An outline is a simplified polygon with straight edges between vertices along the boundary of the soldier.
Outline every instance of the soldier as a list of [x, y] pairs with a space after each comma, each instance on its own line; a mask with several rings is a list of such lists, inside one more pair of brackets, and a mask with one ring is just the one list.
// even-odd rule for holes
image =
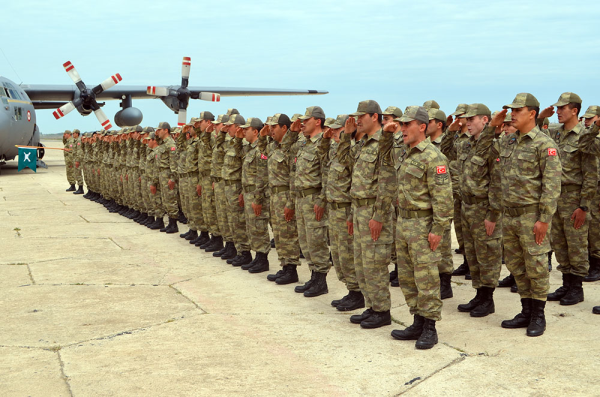
[[72, 134], [73, 146], [72, 158], [73, 162], [73, 168], [72, 168], [75, 180], [79, 188], [72, 194], [84, 194], [83, 181], [82, 165], [84, 154], [82, 146], [82, 142], [80, 136], [80, 129], [74, 129]]
[[[138, 165], [139, 173], [140, 199], [142, 206], [141, 216], [135, 221], [141, 225], [146, 225], [150, 221], [151, 201], [150, 192], [148, 187], [147, 166], [148, 140], [149, 133], [154, 129], [151, 127], [144, 127], [140, 135], [139, 157], [139, 161]], [[155, 222], [153, 218], [151, 222]]]
[[317, 148], [322, 137], [325, 119], [325, 114], [320, 106], [312, 106], [307, 108], [304, 116], [302, 116], [291, 125], [291, 130], [297, 132], [301, 130], [306, 139], [299, 147], [295, 162], [296, 168], [294, 181], [297, 213], [298, 232], [300, 245], [309, 265], [311, 272], [311, 279], [302, 286], [297, 286], [294, 292], [303, 293], [305, 297], [313, 297], [328, 293], [326, 277], [331, 265], [329, 261], [329, 252], [327, 244], [327, 215], [325, 211], [325, 199], [323, 187], [323, 158], [319, 158]]
[[[453, 293], [451, 285], [451, 280], [453, 269], [453, 263], [451, 247], [451, 226], [449, 225], [445, 231], [439, 248], [442, 258], [439, 269], [441, 300], [453, 297]], [[446, 123], [447, 119], [445, 113], [434, 107], [428, 110], [429, 122], [427, 128], [426, 135], [434, 146], [440, 151], [444, 131], [446, 128]]]
[[164, 227], [163, 216], [164, 218], [164, 211], [162, 201], [161, 186], [159, 182], [159, 170], [158, 166], [159, 148], [159, 140], [161, 139], [156, 136], [156, 131], [149, 132], [147, 158], [147, 171], [148, 189], [150, 192], [153, 221], [152, 217], [146, 225], [146, 226], [152, 230], [158, 230]]
[[[600, 196], [600, 182], [593, 200], [590, 205], [590, 210], [591, 218], [589, 226], [588, 240], [589, 260], [590, 265], [588, 275], [582, 280], [586, 282], [591, 282], [600, 280]], [[586, 128], [590, 128], [600, 117], [600, 106], [589, 106], [584, 115], [583, 116]], [[600, 171], [599, 173], [599, 183], [600, 181]]]
[[511, 320], [506, 320], [501, 323], [503, 328], [527, 328], [527, 336], [539, 336], [544, 333], [546, 326], [544, 311], [549, 287], [549, 274], [545, 257], [551, 246], [546, 235], [550, 226], [560, 192], [561, 164], [556, 144], [535, 125], [539, 109], [539, 101], [530, 93], [521, 93], [491, 122], [492, 127], [500, 126], [508, 108], [511, 108], [511, 123], [518, 131], [497, 141], [497, 149], [501, 171], [503, 219], [503, 232], [504, 254], [507, 267], [515, 278], [521, 299], [522, 311]]
[[164, 228], [159, 229], [169, 234], [178, 232], [177, 220], [179, 211], [177, 201], [177, 186], [175, 181], [176, 163], [175, 153], [176, 147], [174, 140], [170, 135], [170, 125], [166, 122], [161, 122], [156, 130], [156, 134], [162, 141], [157, 152], [158, 157], [157, 159], [159, 171], [159, 182], [161, 190], [161, 196], [163, 207], [169, 218], [169, 224]]
[[342, 164], [350, 166], [350, 146], [351, 134], [356, 131], [362, 135], [360, 149], [356, 152], [352, 172], [352, 181], [350, 192], [353, 201], [351, 222], [354, 236], [354, 262], [357, 281], [364, 297], [366, 309], [362, 314], [351, 316], [350, 321], [364, 328], [371, 329], [391, 324], [390, 308], [391, 304], [388, 267], [390, 263], [393, 237], [392, 218], [393, 207], [392, 202], [396, 187], [393, 163], [386, 166], [380, 162], [383, 148], [380, 143], [382, 134], [381, 127], [383, 119], [381, 108], [376, 101], [367, 100], [359, 103], [357, 109], [346, 122], [343, 135], [340, 139], [338, 155]]
[[[476, 290], [476, 295], [469, 303], [457, 305], [460, 312], [470, 312], [471, 317], [483, 317], [495, 312], [493, 294], [500, 274], [502, 257], [501, 246], [501, 195], [500, 174], [496, 164], [497, 157], [491, 149], [495, 136], [495, 128], [488, 125], [492, 114], [485, 104], [476, 103], [469, 106], [466, 113], [459, 117], [465, 119], [470, 136], [468, 140], [462, 142], [457, 148], [462, 204], [461, 218], [465, 253], [472, 278], [472, 285]], [[504, 120], [504, 114], [498, 113], [498, 127]]]
[[562, 167], [561, 186], [557, 209], [552, 219], [551, 236], [551, 244], [559, 263], [558, 270], [562, 272], [563, 285], [547, 297], [548, 301], [560, 301], [560, 305], [573, 305], [583, 301], [584, 297], [582, 285], [583, 278], [587, 276], [589, 271], [588, 240], [589, 225], [591, 218], [589, 214], [590, 206], [598, 188], [598, 160], [591, 154], [583, 153], [578, 148], [580, 136], [586, 127], [578, 121], [582, 101], [580, 97], [573, 93], [568, 92], [562, 94], [557, 102], [540, 113], [538, 122], [545, 117], [551, 117], [554, 113], [554, 106], [556, 106], [559, 122], [563, 124], [559, 128], [548, 128], [548, 134], [557, 144]]
[[65, 150], [63, 152], [65, 161], [67, 178], [68, 182], [71, 186], [65, 191], [72, 192], [76, 191], [75, 185], [76, 181], [73, 169], [74, 165], [74, 153], [72, 133], [70, 130], [66, 130], [63, 134], [63, 142]]
[[191, 122], [182, 126], [182, 132], [177, 141], [177, 147], [179, 154], [179, 165], [180, 169], [179, 188], [181, 207], [184, 215], [188, 222], [188, 231], [179, 235], [188, 241], [195, 240], [198, 236], [197, 227], [194, 216], [192, 214], [192, 208], [200, 199], [196, 192], [196, 188], [198, 184], [198, 174], [197, 170], [198, 158], [198, 150], [197, 146], [199, 141], [197, 134], [193, 127], [193, 123]]

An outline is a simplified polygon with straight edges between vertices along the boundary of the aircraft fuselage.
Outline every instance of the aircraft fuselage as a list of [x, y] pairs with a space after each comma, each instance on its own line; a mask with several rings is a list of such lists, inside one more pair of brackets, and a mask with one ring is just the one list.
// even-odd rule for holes
[[33, 139], [36, 132], [36, 116], [33, 104], [28, 96], [17, 84], [6, 78], [0, 76], [0, 163], [5, 161], [14, 159], [18, 154], [18, 148], [14, 145], [26, 145], [39, 142], [39, 136], [35, 139]]

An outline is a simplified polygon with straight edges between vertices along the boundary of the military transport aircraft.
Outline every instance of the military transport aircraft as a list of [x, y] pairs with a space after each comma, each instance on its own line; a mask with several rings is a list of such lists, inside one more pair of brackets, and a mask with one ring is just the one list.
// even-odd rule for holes
[[[123, 86], [113, 87], [122, 81], [122, 77], [117, 73], [93, 88], [87, 87], [71, 62], [66, 62], [63, 66], [75, 85], [16, 84], [8, 79], [0, 76], [0, 100], [2, 108], [0, 110], [0, 166], [7, 161], [15, 158], [18, 153], [17, 145], [41, 146], [39, 129], [36, 123], [35, 109], [56, 109], [53, 114], [57, 120], [75, 109], [84, 116], [94, 113], [104, 130], [112, 129], [110, 121], [101, 108], [105, 103], [96, 100], [120, 100], [121, 110], [114, 115], [115, 124], [120, 127], [136, 125], [142, 123], [143, 115], [140, 110], [132, 106], [132, 99], [143, 99], [160, 98], [168, 108], [178, 114], [178, 124], [183, 125], [187, 120], [186, 110], [190, 99], [197, 99], [219, 103], [221, 96], [269, 96], [292, 95], [326, 95], [328, 91], [253, 88], [205, 87], [188, 87], [191, 63], [190, 57], [184, 57], [182, 64], [182, 84], [165, 87], [149, 86]], [[43, 149], [39, 149], [38, 158], [43, 158]]]

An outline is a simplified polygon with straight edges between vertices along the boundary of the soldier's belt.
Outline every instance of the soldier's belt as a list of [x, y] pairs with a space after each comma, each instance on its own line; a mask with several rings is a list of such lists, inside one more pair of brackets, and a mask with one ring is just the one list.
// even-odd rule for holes
[[538, 204], [533, 204], [526, 206], [517, 208], [505, 207], [504, 209], [504, 213], [509, 216], [514, 217], [520, 216], [529, 213], [534, 213], [538, 212], [539, 206]]
[[581, 185], [562, 185], [561, 188], [561, 193], [565, 193], [570, 192], [581, 190]]
[[468, 196], [464, 195], [466, 196], [461, 196], [461, 201], [467, 204], [472, 205], [478, 204], [480, 203], [489, 201], [488, 197], [482, 197]]
[[226, 186], [230, 186], [232, 185], [241, 183], [241, 180], [225, 180], [224, 182]]
[[243, 186], [243, 190], [245, 193], [249, 193], [254, 191], [256, 190], [256, 186], [254, 185], [246, 185], [248, 186]]
[[375, 204], [376, 200], [376, 198], [368, 198], [364, 199], [354, 199], [353, 202], [357, 207], [361, 207]]
[[222, 178], [220, 177], [211, 177], [212, 181], [216, 183], [218, 183], [222, 181]]
[[329, 202], [331, 209], [335, 210], [340, 209], [347, 208], [351, 206], [353, 204], [350, 202]]
[[281, 186], [272, 187], [270, 190], [271, 190], [271, 194], [274, 194], [272, 195], [282, 192], [289, 191], [291, 187], [283, 185]]
[[399, 209], [399, 216], [403, 218], [422, 218], [427, 217], [433, 215], [433, 211], [432, 209], [424, 210], [409, 210]]
[[317, 193], [321, 191], [321, 187], [317, 187], [319, 188], [310, 188], [298, 191], [298, 195], [303, 198], [313, 194]]

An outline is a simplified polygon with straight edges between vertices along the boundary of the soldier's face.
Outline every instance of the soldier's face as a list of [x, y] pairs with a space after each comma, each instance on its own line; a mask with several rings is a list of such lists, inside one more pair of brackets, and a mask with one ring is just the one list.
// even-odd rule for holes
[[403, 139], [404, 144], [412, 148], [418, 144], [422, 139], [426, 130], [426, 124], [420, 124], [415, 120], [408, 122], [404, 122], [401, 124], [401, 128]]
[[312, 117], [310, 118], [302, 121], [302, 125], [301, 129], [302, 133], [306, 136], [308, 136], [314, 132], [316, 128], [316, 122], [317, 124], [316, 118]]
[[233, 124], [229, 126], [228, 133], [231, 137], [235, 137], [235, 135], [236, 131], [239, 126], [238, 124]]
[[[511, 112], [511, 126], [520, 131], [524, 131], [529, 123], [534, 119], [533, 111], [528, 110], [525, 106], [521, 108], [513, 108]], [[524, 132], [529, 132], [528, 130]]]
[[431, 136], [435, 134], [439, 129], [438, 124], [439, 126], [438, 120], [437, 122], [434, 118], [433, 120], [430, 120], [427, 126], [426, 134], [427, 136]]
[[270, 132], [274, 140], [278, 142], [281, 142], [287, 130], [287, 127], [282, 126], [278, 125], [275, 125], [270, 127]]
[[489, 119], [485, 116], [481, 116], [477, 115], [478, 116], [470, 117], [466, 118], [467, 129], [471, 135], [477, 135], [482, 132], [488, 120]]
[[332, 137], [336, 143], [339, 143], [340, 139], [340, 135], [344, 129], [344, 127], [339, 127], [341, 128], [333, 129], [332, 128], [332, 133], [333, 133]]
[[574, 108], [570, 108], [572, 107], [568, 104], [566, 105], [557, 107], [556, 111], [558, 118], [559, 123], [565, 123], [571, 121], [573, 117], [577, 117], [577, 113], [576, 115], [577, 110]]
[[585, 118], [584, 121], [586, 128], [588, 128], [595, 122], [599, 119], [599, 116], [596, 115], [596, 116], [588, 118]]
[[383, 115], [383, 122], [384, 126], [392, 122], [395, 116], [393, 115]]
[[373, 122], [371, 116], [368, 114], [364, 114], [357, 117], [357, 131], [360, 133], [365, 133], [371, 130]]

